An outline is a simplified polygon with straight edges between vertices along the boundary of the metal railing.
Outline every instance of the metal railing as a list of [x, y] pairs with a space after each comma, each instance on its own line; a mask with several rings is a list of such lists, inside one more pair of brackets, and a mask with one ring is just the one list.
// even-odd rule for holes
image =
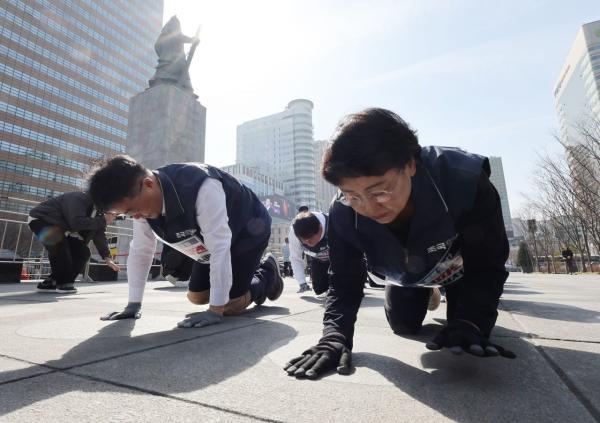
[[[49, 275], [51, 271], [50, 265], [47, 255], [47, 251], [28, 226], [28, 214], [6, 210], [0, 210], [0, 262], [23, 262], [23, 268], [20, 279], [43, 279]], [[121, 270], [118, 275], [119, 279], [126, 278], [127, 260], [129, 253], [129, 244], [133, 236], [132, 229], [128, 227], [129, 223], [125, 220], [116, 225], [108, 225], [106, 235], [113, 260], [120, 266]], [[92, 266], [106, 267], [94, 245], [91, 241], [88, 246], [91, 252], [91, 258], [86, 265], [82, 273], [82, 281], [92, 281], [93, 279], [90, 275], [95, 273]], [[161, 264], [153, 264], [151, 273], [156, 273]], [[156, 258], [160, 258], [160, 248], [157, 248]]]

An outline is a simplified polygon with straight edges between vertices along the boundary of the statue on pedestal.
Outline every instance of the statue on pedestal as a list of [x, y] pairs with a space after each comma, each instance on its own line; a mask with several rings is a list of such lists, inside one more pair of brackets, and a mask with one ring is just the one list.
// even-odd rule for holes
[[[154, 46], [156, 52], [158, 56], [158, 63], [155, 74], [149, 81], [149, 87], [151, 88], [157, 85], [164, 84], [175, 85], [187, 91], [193, 92], [189, 74], [189, 67], [196, 48], [199, 42], [198, 33], [199, 29], [194, 37], [189, 37], [182, 34], [180, 22], [176, 16], [173, 16], [164, 26]], [[186, 58], [184, 46], [187, 43], [192, 43], [190, 50]]]

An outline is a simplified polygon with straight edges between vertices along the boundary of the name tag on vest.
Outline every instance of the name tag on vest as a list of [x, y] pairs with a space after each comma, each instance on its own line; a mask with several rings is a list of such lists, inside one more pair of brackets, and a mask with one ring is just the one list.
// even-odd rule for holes
[[315, 252], [305, 249], [304, 252], [306, 255], [323, 262], [325, 262], [329, 261], [329, 250], [327, 249], [322, 250], [318, 252]]
[[368, 272], [370, 277], [377, 283], [389, 284], [407, 287], [422, 287], [426, 288], [443, 287], [460, 280], [464, 274], [463, 259], [456, 242], [457, 236], [446, 241], [444, 244], [448, 246], [446, 251], [430, 272], [419, 280], [414, 282], [406, 282]]
[[201, 263], [208, 264], [210, 260], [210, 252], [203, 242], [198, 236], [194, 236], [190, 237], [178, 242], [168, 242], [161, 238], [157, 234], [157, 237], [160, 241], [196, 261]]

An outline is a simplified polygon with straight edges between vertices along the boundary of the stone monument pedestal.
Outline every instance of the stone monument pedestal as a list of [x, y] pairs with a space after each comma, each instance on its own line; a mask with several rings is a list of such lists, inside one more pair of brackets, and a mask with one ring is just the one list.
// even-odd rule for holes
[[129, 103], [129, 110], [127, 140], [127, 153], [148, 168], [153, 169], [170, 163], [193, 162], [204, 162], [205, 147], [206, 108], [202, 106], [193, 93], [182, 89], [175, 85], [162, 84], [153, 87], [132, 97]]

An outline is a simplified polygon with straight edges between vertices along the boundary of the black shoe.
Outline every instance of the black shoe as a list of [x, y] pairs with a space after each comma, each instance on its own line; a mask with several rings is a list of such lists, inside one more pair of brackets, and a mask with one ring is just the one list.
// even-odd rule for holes
[[262, 263], [262, 267], [271, 268], [273, 271], [274, 277], [271, 279], [269, 281], [266, 288], [266, 296], [270, 301], [274, 301], [279, 298], [282, 293], [284, 285], [283, 284], [283, 279], [280, 272], [275, 256], [269, 253], [265, 257]]
[[310, 286], [306, 283], [305, 283], [301, 285], [300, 284], [299, 291], [298, 289], [297, 293], [303, 293], [311, 290]]
[[78, 291], [77, 290], [73, 285], [61, 285], [56, 287], [56, 291], [57, 293], [68, 294], [74, 294]]
[[42, 282], [38, 283], [37, 287], [37, 291], [40, 292], [55, 293], [56, 291], [56, 282], [51, 279], [47, 279]]

